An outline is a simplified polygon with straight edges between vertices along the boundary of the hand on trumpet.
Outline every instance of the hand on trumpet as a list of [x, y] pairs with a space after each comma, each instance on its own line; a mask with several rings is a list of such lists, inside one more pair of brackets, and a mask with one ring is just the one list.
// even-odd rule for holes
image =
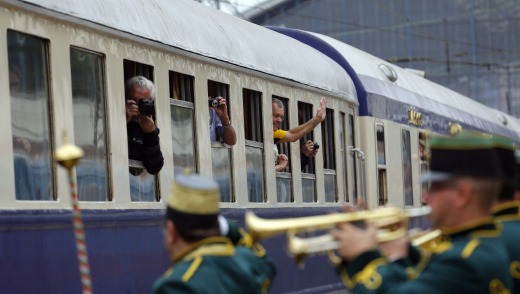
[[404, 236], [397, 239], [385, 242], [379, 243], [379, 247], [382, 252], [386, 257], [386, 259], [390, 262], [400, 259], [408, 257], [408, 248], [410, 240], [408, 236]]
[[358, 228], [351, 223], [345, 222], [337, 225], [335, 229], [331, 230], [331, 235], [336, 239], [339, 244], [337, 251], [342, 258], [347, 261], [351, 261], [365, 252], [373, 250], [377, 248], [377, 241], [376, 237], [377, 229], [375, 225], [368, 223], [365, 229]]

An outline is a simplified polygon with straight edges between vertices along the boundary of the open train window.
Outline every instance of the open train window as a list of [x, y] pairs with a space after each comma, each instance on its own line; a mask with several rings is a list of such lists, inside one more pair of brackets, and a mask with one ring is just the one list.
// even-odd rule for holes
[[[308, 163], [304, 168], [302, 163], [302, 186], [303, 202], [317, 202], [317, 197], [315, 183], [316, 178], [315, 175], [315, 158], [308, 158]], [[298, 102], [298, 124], [300, 125], [310, 120], [313, 116], [312, 108], [312, 104], [307, 103], [303, 102]], [[301, 143], [310, 140], [314, 141], [313, 131], [303, 137]], [[302, 155], [300, 153], [301, 161], [304, 160]]]
[[112, 200], [109, 187], [109, 155], [108, 146], [106, 100], [105, 92], [104, 55], [79, 48], [70, 47], [70, 55], [72, 94], [74, 121], [74, 138], [75, 144], [82, 148], [85, 154], [81, 161], [76, 166], [77, 187], [79, 199], [83, 201], [103, 201]]
[[[129, 159], [130, 179], [130, 195], [132, 201], [145, 201], [149, 202], [154, 201], [160, 201], [159, 178], [148, 173], [144, 167], [143, 163], [140, 161]], [[123, 63], [124, 71], [124, 76], [125, 82], [129, 79], [135, 76], [142, 76], [153, 82], [154, 82], [154, 70], [153, 66], [125, 59]], [[156, 113], [152, 114], [152, 118], [156, 121]]]
[[37, 200], [41, 201], [56, 200], [55, 185], [55, 167], [52, 154], [54, 149], [52, 126], [49, 77], [48, 50], [49, 41], [23, 33], [7, 30], [7, 37], [11, 116], [11, 125], [13, 152], [15, 191], [17, 200]]
[[265, 195], [264, 182], [265, 177], [264, 168], [264, 154], [262, 112], [262, 93], [257, 91], [247, 89], [243, 89], [243, 105], [245, 142], [247, 178], [247, 186], [248, 200], [251, 202], [266, 202], [267, 200]]
[[[285, 154], [289, 159], [289, 163], [286, 168], [285, 171], [276, 173], [276, 177], [277, 199], [278, 202], [294, 202], [294, 199], [292, 191], [292, 177], [291, 170], [292, 172], [291, 155], [291, 150], [289, 142], [278, 144], [274, 147], [277, 148], [279, 154]], [[289, 130], [289, 111], [288, 107], [289, 103], [289, 99], [282, 97], [273, 95], [272, 98], [277, 99], [281, 101], [284, 107], [284, 117], [280, 126], [280, 129], [285, 130]]]
[[326, 111], [326, 116], [325, 120], [321, 124], [321, 128], [323, 141], [322, 142], [321, 150], [324, 162], [324, 171], [325, 193], [325, 202], [337, 202], [336, 173], [335, 139], [334, 110], [327, 108]]
[[385, 143], [385, 135], [384, 126], [381, 124], [376, 124], [376, 138], [377, 158], [378, 180], [378, 187], [379, 185], [378, 194], [378, 205], [382, 206], [386, 205], [388, 201], [387, 186], [386, 160]]
[[[214, 180], [218, 183], [220, 188], [221, 202], [235, 202], [232, 186], [233, 173], [232, 172], [232, 151], [231, 147], [221, 142], [216, 141], [211, 143], [212, 155], [212, 168]], [[219, 96], [225, 98], [229, 113], [230, 109], [229, 85], [211, 80], [208, 80], [208, 97], [214, 98]]]
[[169, 75], [171, 126], [174, 173], [177, 174], [189, 169], [193, 172], [197, 172], [196, 155], [195, 126], [194, 87], [194, 77], [186, 74], [170, 71]]

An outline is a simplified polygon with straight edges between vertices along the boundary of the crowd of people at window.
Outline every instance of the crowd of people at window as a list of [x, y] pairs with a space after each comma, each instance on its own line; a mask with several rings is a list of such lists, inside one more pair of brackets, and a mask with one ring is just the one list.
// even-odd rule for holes
[[[164, 159], [160, 148], [159, 137], [159, 130], [155, 124], [153, 111], [149, 113], [143, 113], [144, 107], [153, 103], [156, 93], [155, 84], [144, 76], [136, 76], [127, 80], [125, 86], [127, 131], [129, 159], [140, 161], [148, 173], [153, 175], [158, 173], [164, 165]], [[301, 169], [304, 170], [311, 158], [315, 157], [318, 151], [319, 144], [311, 140], [304, 140], [304, 136], [308, 134], [326, 118], [326, 98], [321, 98], [319, 107], [314, 117], [302, 124], [288, 130], [282, 130], [280, 126], [284, 118], [285, 106], [280, 99], [272, 98], [272, 114], [275, 160], [274, 167], [276, 171], [280, 172], [285, 170], [290, 162], [287, 154], [279, 154], [277, 144], [300, 141], [300, 147]], [[208, 97], [210, 136], [211, 142], [221, 142], [231, 146], [236, 144], [236, 134], [229, 117], [226, 99], [222, 97]], [[135, 176], [141, 173], [143, 169], [130, 167], [130, 172]]]

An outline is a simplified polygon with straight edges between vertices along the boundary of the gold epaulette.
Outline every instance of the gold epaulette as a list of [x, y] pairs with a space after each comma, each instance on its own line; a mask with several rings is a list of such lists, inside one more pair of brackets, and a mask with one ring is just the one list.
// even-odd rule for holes
[[382, 265], [387, 264], [386, 257], [381, 257], [372, 261], [364, 267], [361, 271], [355, 274], [351, 279], [344, 269], [339, 273], [344, 283], [349, 289], [353, 289], [357, 284], [362, 284], [366, 289], [371, 290], [377, 289], [381, 286], [382, 280], [381, 275], [377, 272], [377, 268]]

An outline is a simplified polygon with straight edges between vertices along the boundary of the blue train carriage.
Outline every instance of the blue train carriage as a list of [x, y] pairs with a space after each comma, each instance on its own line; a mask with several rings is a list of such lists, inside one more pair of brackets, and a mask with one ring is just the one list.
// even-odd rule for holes
[[[2, 174], [0, 202], [0, 292], [75, 293], [81, 291], [71, 220], [71, 202], [66, 172], [53, 161], [53, 150], [62, 143], [62, 130], [67, 131], [69, 141], [81, 147], [86, 154], [74, 171], [84, 220], [94, 291], [101, 293], [144, 293], [149, 291], [152, 283], [170, 264], [164, 249], [161, 230], [165, 204], [174, 174], [187, 168], [215, 178], [221, 186], [223, 214], [241, 223], [245, 209], [255, 210], [260, 216], [277, 218], [326, 213], [353, 199], [353, 189], [359, 183], [347, 146], [358, 146], [360, 139], [357, 124], [358, 105], [354, 83], [340, 66], [317, 51], [292, 39], [189, 0], [93, 0], [87, 1], [17, 0], [0, 0], [0, 94], [2, 151], [0, 161]], [[155, 176], [143, 171], [141, 163], [129, 161], [125, 120], [124, 80], [135, 75], [144, 75], [157, 85], [155, 121], [160, 130], [160, 143], [165, 160], [163, 169]], [[282, 144], [279, 149], [290, 156], [290, 170], [275, 174], [272, 129], [271, 101], [274, 96], [286, 104], [284, 129], [294, 127], [313, 116], [322, 96], [327, 98], [327, 119], [307, 138], [321, 143], [320, 154], [301, 172], [299, 142]], [[342, 286], [325, 258], [310, 258], [305, 270], [299, 272], [284, 251], [285, 237], [265, 240], [265, 245], [277, 263], [279, 273], [273, 285], [273, 293], [301, 291], [320, 292]], [[232, 147], [209, 139], [208, 96], [226, 98], [231, 119], [237, 134], [237, 144]]]
[[421, 194], [420, 173], [427, 168], [424, 139], [427, 132], [446, 134], [457, 132], [460, 128], [478, 130], [505, 136], [520, 142], [518, 119], [484, 105], [424, 78], [423, 72], [401, 68], [337, 40], [320, 34], [285, 28], [270, 28], [294, 38], [322, 52], [333, 59], [345, 69], [354, 81], [358, 95], [359, 105], [359, 129], [363, 134], [360, 146], [365, 155], [366, 193], [368, 206], [373, 208], [387, 204], [407, 208], [421, 205]]

